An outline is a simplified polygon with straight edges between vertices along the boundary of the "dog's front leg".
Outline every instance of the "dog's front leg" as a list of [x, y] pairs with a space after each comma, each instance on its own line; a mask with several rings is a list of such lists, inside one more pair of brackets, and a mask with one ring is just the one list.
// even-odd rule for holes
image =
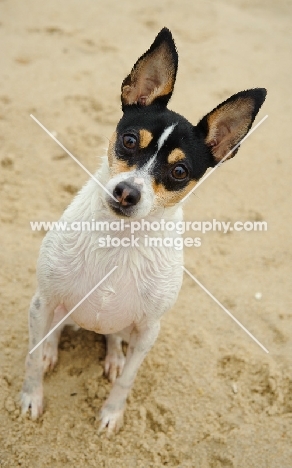
[[[36, 419], [42, 414], [43, 410], [43, 343], [41, 343], [32, 353], [27, 355], [25, 377], [21, 394], [22, 412], [25, 413], [30, 409], [32, 419]], [[54, 308], [51, 305], [46, 303], [44, 299], [37, 293], [32, 300], [29, 312], [29, 349], [31, 350], [42, 340], [49, 330], [53, 317]]]
[[150, 324], [148, 323], [141, 326], [137, 327], [132, 330], [128, 347], [125, 365], [121, 376], [116, 379], [112, 388], [109, 396], [102, 408], [100, 417], [101, 423], [99, 431], [102, 431], [106, 426], [108, 429], [108, 434], [118, 431], [122, 426], [123, 422], [123, 415], [127, 398], [132, 387], [138, 370], [148, 352], [152, 347], [158, 335], [160, 327], [160, 322], [158, 321]]

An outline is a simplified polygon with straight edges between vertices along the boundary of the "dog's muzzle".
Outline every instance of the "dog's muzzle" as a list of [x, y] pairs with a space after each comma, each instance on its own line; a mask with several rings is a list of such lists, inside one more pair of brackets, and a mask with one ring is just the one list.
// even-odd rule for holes
[[114, 187], [113, 191], [113, 195], [116, 200], [108, 199], [108, 202], [110, 206], [116, 214], [128, 216], [132, 216], [133, 210], [136, 211], [135, 207], [139, 202], [141, 198], [142, 185], [138, 184], [134, 182], [134, 177], [120, 182]]

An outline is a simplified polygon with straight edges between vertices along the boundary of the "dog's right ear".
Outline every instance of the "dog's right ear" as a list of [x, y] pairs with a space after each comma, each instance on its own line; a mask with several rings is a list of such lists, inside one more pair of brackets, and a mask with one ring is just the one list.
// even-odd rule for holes
[[178, 62], [178, 56], [173, 38], [170, 31], [164, 27], [159, 33], [151, 46], [138, 60], [135, 64], [131, 72], [124, 80], [122, 84], [121, 93], [122, 109], [129, 105], [147, 106], [155, 102], [160, 103], [166, 106], [172, 94], [176, 77]]

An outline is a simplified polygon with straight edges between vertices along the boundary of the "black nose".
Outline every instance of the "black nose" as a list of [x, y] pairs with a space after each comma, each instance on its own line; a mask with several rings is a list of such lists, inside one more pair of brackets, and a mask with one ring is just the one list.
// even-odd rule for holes
[[139, 189], [133, 185], [128, 182], [124, 181], [121, 181], [115, 188], [113, 192], [113, 196], [118, 200], [119, 204], [125, 207], [136, 205], [139, 201], [141, 197], [141, 193]]

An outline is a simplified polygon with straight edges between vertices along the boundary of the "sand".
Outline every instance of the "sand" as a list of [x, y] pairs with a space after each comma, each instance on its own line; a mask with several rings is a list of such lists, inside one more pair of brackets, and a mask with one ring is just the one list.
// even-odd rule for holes
[[[291, 263], [291, 150], [291, 1], [247, 0], [202, 2], [188, 1], [73, 1], [1, 0], [0, 5], [1, 68], [0, 81], [0, 179], [1, 201], [0, 301], [1, 333], [0, 414], [0, 467], [105, 467], [292, 468], [292, 357]], [[267, 355], [187, 274], [176, 305], [163, 318], [160, 336], [141, 367], [128, 403], [124, 427], [114, 439], [108, 439], [106, 434], [98, 435], [98, 412], [111, 387], [103, 375], [105, 345], [103, 337], [84, 330], [65, 330], [60, 342], [60, 359], [56, 368], [45, 380], [45, 411], [38, 423], [20, 416], [19, 399], [28, 344], [27, 313], [30, 300], [36, 285], [35, 266], [43, 233], [31, 232], [29, 221], [56, 220], [88, 177], [30, 117], [31, 112], [66, 145], [91, 172], [95, 171], [121, 114], [119, 96], [121, 83], [135, 61], [148, 47], [163, 25], [172, 30], [178, 48], [180, 60], [175, 92], [169, 107], [195, 123], [215, 106], [235, 92], [252, 87], [267, 87], [268, 97], [255, 122], [269, 114], [268, 118], [242, 146], [237, 156], [209, 177], [188, 201], [185, 210], [185, 220], [267, 221], [267, 232], [211, 232], [201, 235], [201, 248], [186, 248], [185, 266], [270, 351]]]

